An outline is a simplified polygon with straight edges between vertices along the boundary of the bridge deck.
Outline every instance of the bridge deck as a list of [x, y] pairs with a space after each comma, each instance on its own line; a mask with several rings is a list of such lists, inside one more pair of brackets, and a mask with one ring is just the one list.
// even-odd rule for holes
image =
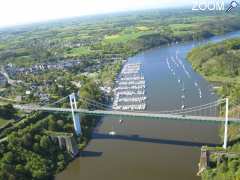
[[[197, 116], [185, 115], [187, 116], [180, 115], [162, 114], [143, 112], [125, 112], [121, 111], [101, 110], [92, 110], [94, 111], [83, 109], [77, 109], [73, 111], [80, 113], [90, 115], [107, 116], [105, 115], [111, 116], [115, 116], [140, 117], [147, 118], [162, 119], [181, 120], [197, 121], [206, 122], [212, 122], [221, 123], [225, 121], [225, 117], [217, 117]], [[38, 111], [42, 111], [61, 112], [72, 112], [70, 108], [61, 108], [45, 107], [33, 106], [29, 106], [15, 105], [14, 107], [18, 109], [25, 110]], [[229, 118], [229, 122], [238, 123], [240, 123], [240, 119]]]

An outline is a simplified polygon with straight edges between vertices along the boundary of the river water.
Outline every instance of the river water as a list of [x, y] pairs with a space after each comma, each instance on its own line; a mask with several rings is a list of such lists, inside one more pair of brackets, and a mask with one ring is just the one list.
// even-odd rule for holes
[[[215, 145], [220, 143], [218, 132], [219, 126], [212, 123], [188, 122], [179, 122], [176, 120], [160, 120], [128, 118], [119, 117], [119, 119], [111, 117], [104, 117], [102, 123], [93, 134], [93, 138], [87, 148], [82, 152], [80, 157], [74, 161], [61, 173], [57, 175], [56, 180], [155, 180], [196, 180], [201, 178], [196, 176], [201, 146], [205, 144], [211, 145]], [[182, 89], [184, 86], [185, 94], [184, 106], [188, 107], [195, 106], [214, 101], [218, 98], [213, 92], [211, 85], [195, 72], [194, 72], [186, 58], [188, 52], [194, 47], [211, 42], [218, 42], [227, 39], [240, 36], [240, 31], [220, 36], [215, 37], [199, 42], [192, 41], [192, 42], [173, 44], [152, 49], [139, 54], [129, 59], [128, 62], [141, 62], [143, 65], [144, 74], [146, 82], [147, 104], [147, 111], [159, 111], [180, 109], [183, 104], [182, 97], [183, 93]], [[108, 132], [114, 130], [118, 134], [114, 136], [108, 135]], [[124, 124], [120, 125], [118, 121], [120, 118], [124, 120]], [[168, 67], [167, 59], [169, 59], [170, 69]], [[179, 84], [178, 80], [182, 81]]]

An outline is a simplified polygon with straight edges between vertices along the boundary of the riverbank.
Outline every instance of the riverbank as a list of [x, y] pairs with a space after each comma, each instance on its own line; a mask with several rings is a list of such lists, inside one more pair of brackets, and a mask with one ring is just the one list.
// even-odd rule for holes
[[[216, 91], [220, 97], [229, 97], [231, 102], [230, 109], [230, 116], [235, 113], [239, 113], [240, 109], [231, 109], [232, 104], [240, 104], [240, 83], [239, 85], [240, 73], [239, 69], [240, 63], [240, 55], [239, 51], [240, 47], [240, 38], [236, 38], [231, 40], [227, 40], [223, 42], [208, 45], [193, 49], [188, 55], [188, 59], [192, 64], [195, 70], [202, 75], [210, 82], [217, 82], [219, 87]], [[240, 160], [240, 156], [238, 155], [231, 156], [231, 154], [239, 154], [240, 152], [239, 125], [229, 125], [229, 130], [228, 134], [229, 142], [226, 154], [220, 157], [215, 155], [210, 156], [208, 167], [201, 173], [202, 179], [206, 180], [231, 179], [238, 179], [240, 176], [240, 167], [239, 162]], [[223, 133], [223, 128], [221, 128], [220, 132], [221, 138]], [[213, 148], [214, 149], [217, 151], [217, 149]]]
[[[199, 153], [201, 145], [208, 144], [215, 144], [219, 142], [218, 131], [219, 127], [212, 124], [200, 124], [179, 122], [159, 121], [146, 121], [142, 119], [135, 119], [131, 121], [127, 118], [120, 118], [126, 123], [119, 125], [119, 118], [104, 117], [102, 123], [93, 134], [93, 137], [87, 147], [83, 150], [82, 155], [69, 165], [66, 170], [59, 174], [56, 179], [61, 180], [70, 177], [74, 180], [77, 179], [95, 179], [106, 180], [106, 175], [101, 172], [113, 172], [108, 174], [108, 178], [117, 180], [124, 179], [141, 179], [163, 177], [166, 179], [175, 179], [180, 177], [183, 179], [200, 179], [196, 177], [197, 169], [197, 163], [199, 159]], [[128, 59], [128, 63], [142, 63], [144, 67], [144, 73], [147, 86], [146, 90], [148, 94], [148, 111], [168, 110], [181, 108], [181, 99], [182, 93], [178, 81], [178, 77], [185, 84], [185, 88], [187, 92], [186, 101], [186, 106], [191, 107], [215, 101], [217, 97], [213, 94], [209, 84], [204, 79], [194, 72], [186, 59], [186, 53], [190, 51], [193, 46], [197, 42], [172, 44], [172, 46], [163, 46], [146, 51]], [[178, 67], [171, 61], [171, 67], [176, 73], [174, 77], [172, 73], [168, 68], [166, 61], [167, 58], [175, 57], [176, 50], [179, 52], [176, 58], [180, 58], [185, 68]], [[224, 35], [212, 39], [221, 40], [232, 37], [233, 34]], [[195, 81], [202, 90], [202, 98], [199, 97], [198, 89], [195, 85]], [[143, 173], [134, 173], [137, 169], [149, 169]], [[115, 137], [108, 134], [113, 129], [116, 133]], [[155, 154], [154, 158], [149, 158], [148, 153]], [[119, 169], [129, 173], [118, 174]], [[165, 173], [172, 169], [175, 173]], [[186, 75], [186, 71], [190, 74], [190, 78]], [[89, 169], [95, 172], [89, 174]], [[181, 167], [181, 173], [179, 173], [179, 167]], [[137, 165], [134, 161], [138, 159]], [[154, 168], [154, 173], [150, 170]], [[152, 164], [155, 164], [153, 168]]]
[[[121, 68], [120, 68], [121, 70], [122, 66], [127, 62], [125, 62], [121, 64]], [[118, 75], [118, 73], [116, 73], [115, 76], [116, 78]], [[87, 147], [87, 143], [86, 146], [84, 146], [85, 149]], [[110, 81], [113, 83], [115, 81]], [[100, 130], [100, 127], [99, 128]], [[92, 133], [92, 132], [91, 131], [91, 133]], [[90, 142], [90, 139], [89, 140]], [[84, 150], [84, 149], [83, 148], [83, 150]], [[196, 173], [196, 172], [195, 171], [195, 173]]]
[[240, 87], [240, 73], [239, 69], [240, 63], [239, 52], [240, 42], [240, 38], [236, 38], [234, 39], [228, 40], [218, 43], [214, 44], [210, 44], [193, 49], [188, 55], [188, 59], [192, 65], [195, 71], [202, 75], [205, 79], [212, 83], [217, 84], [216, 90], [219, 96], [223, 97], [229, 97], [231, 102], [238, 104], [240, 103], [239, 97]]

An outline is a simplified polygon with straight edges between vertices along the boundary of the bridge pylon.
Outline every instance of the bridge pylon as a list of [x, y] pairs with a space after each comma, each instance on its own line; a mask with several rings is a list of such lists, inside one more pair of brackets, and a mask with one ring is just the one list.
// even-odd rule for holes
[[77, 113], [73, 110], [77, 110], [77, 105], [76, 100], [75, 93], [73, 93], [69, 95], [70, 104], [72, 113], [72, 117], [74, 125], [74, 128], [77, 135], [80, 136], [82, 133], [80, 119], [80, 113]]
[[223, 148], [226, 149], [227, 149], [227, 145], [228, 133], [228, 119], [229, 105], [229, 100], [230, 99], [226, 98], [226, 102], [225, 107], [226, 105], [225, 114], [225, 120], [224, 135], [224, 141]]

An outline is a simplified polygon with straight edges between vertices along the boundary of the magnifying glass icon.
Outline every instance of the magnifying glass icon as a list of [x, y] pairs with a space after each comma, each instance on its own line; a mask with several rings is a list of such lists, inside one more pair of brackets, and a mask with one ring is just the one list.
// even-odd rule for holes
[[230, 7], [225, 11], [228, 12], [229, 12], [234, 8], [238, 7], [239, 5], [236, 1], [232, 1], [230, 4]]

